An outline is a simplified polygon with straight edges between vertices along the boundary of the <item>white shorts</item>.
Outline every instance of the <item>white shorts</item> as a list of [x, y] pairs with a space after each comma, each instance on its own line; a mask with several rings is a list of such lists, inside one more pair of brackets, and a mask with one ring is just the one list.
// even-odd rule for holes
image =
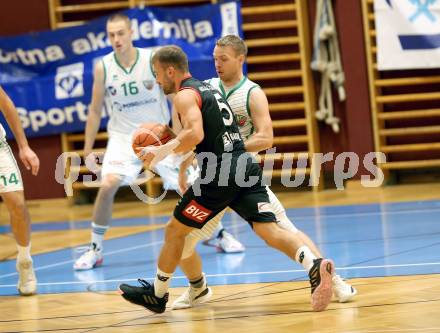
[[142, 162], [135, 154], [132, 149], [132, 139], [131, 135], [115, 133], [109, 133], [109, 138], [103, 160], [101, 174], [102, 178], [110, 174], [115, 174], [121, 176], [122, 180], [121, 185], [128, 185], [133, 183], [138, 176], [142, 168]]
[[[133, 183], [138, 177], [143, 165], [141, 160], [134, 154], [132, 147], [132, 136], [127, 134], [109, 133], [109, 139], [103, 161], [101, 174], [102, 178], [109, 174], [115, 174], [121, 176], [122, 180], [121, 185], [128, 185]], [[178, 176], [179, 166], [181, 162], [181, 158], [176, 155], [170, 155], [160, 162], [154, 167], [154, 171], [162, 178], [164, 190], [178, 190]], [[188, 180], [192, 182], [197, 178], [197, 174], [193, 168], [189, 168]]]
[[[163, 183], [163, 188], [166, 190], [179, 190], [178, 179], [179, 167], [182, 161], [182, 157], [178, 155], [173, 154], [168, 156], [154, 167], [154, 171], [159, 174], [162, 179]], [[199, 172], [198, 168], [196, 169], [191, 166], [187, 170], [187, 179], [189, 184], [193, 184], [196, 179], [197, 179]]]
[[18, 166], [11, 149], [6, 141], [0, 139], [0, 193], [3, 193], [17, 191], [23, 191], [23, 184], [21, 174]]

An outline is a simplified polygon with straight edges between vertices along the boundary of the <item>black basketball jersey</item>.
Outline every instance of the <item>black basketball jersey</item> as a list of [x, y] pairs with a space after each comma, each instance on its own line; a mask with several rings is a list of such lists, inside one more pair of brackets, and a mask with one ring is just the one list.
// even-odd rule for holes
[[235, 118], [231, 109], [227, 102], [223, 97], [221, 93], [207, 83], [191, 77], [182, 81], [180, 90], [185, 89], [191, 89], [195, 91], [200, 95], [201, 105], [201, 110], [203, 121], [204, 139], [196, 146], [196, 153], [209, 152], [213, 153], [221, 160], [222, 153], [230, 152], [234, 155], [238, 155], [245, 152], [245, 148]]

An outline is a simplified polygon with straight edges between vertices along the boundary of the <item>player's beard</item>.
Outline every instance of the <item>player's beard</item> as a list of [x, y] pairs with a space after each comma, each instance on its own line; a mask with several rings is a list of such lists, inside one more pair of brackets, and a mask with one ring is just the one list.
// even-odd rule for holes
[[168, 78], [166, 78], [166, 79], [163, 86], [163, 90], [166, 95], [171, 94], [176, 92], [176, 86], [174, 81]]

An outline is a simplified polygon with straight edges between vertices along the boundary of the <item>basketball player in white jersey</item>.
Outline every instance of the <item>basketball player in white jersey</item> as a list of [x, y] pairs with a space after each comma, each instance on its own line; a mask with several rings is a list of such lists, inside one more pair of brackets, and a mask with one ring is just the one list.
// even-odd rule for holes
[[[88, 270], [100, 265], [104, 261], [102, 256], [104, 234], [109, 227], [109, 222], [111, 218], [114, 196], [121, 185], [127, 185], [133, 183], [141, 171], [142, 163], [133, 152], [131, 146], [133, 132], [143, 123], [149, 122], [165, 124], [170, 123], [170, 115], [165, 94], [156, 82], [151, 66], [152, 50], [142, 49], [133, 46], [131, 24], [128, 17], [119, 13], [111, 16], [107, 21], [107, 34], [113, 49], [111, 53], [103, 57], [97, 64], [94, 71], [94, 79], [92, 97], [86, 124], [85, 136], [84, 157], [93, 159], [92, 150], [101, 119], [101, 111], [105, 101], [111, 109], [111, 113], [108, 128], [109, 138], [102, 166], [102, 183], [96, 198], [93, 214], [91, 244], [90, 249], [81, 256], [74, 264], [74, 270]], [[173, 155], [169, 157], [156, 166], [154, 171], [161, 176], [165, 189], [178, 190], [178, 170]], [[231, 236], [227, 240], [231, 245], [224, 251], [237, 249], [236, 244], [242, 245]]]
[[[247, 151], [256, 153], [271, 148], [273, 140], [273, 132], [267, 97], [261, 88], [245, 76], [242, 69], [247, 53], [247, 48], [244, 42], [238, 37], [231, 34], [218, 40], [214, 52], [215, 67], [219, 77], [205, 81], [220, 91], [230, 106], [235, 116]], [[187, 237], [180, 267], [190, 279], [190, 286], [173, 304], [173, 309], [187, 308], [208, 301], [212, 294], [202, 273], [200, 257], [194, 249], [197, 242], [208, 237], [216, 227], [216, 223], [222, 218], [224, 211], [206, 224], [202, 229], [191, 232]], [[322, 258], [321, 253], [311, 239], [301, 231], [297, 229], [287, 216], [284, 207], [272, 191], [267, 187], [270, 202], [279, 226], [298, 234], [304, 242], [312, 251], [316, 257]], [[352, 299], [357, 293], [356, 289], [346, 283], [339, 275], [334, 274], [332, 281], [334, 293], [339, 302], [346, 302]], [[182, 186], [185, 182], [185, 174], [181, 171]], [[181, 170], [186, 166], [182, 165]], [[305, 267], [307, 271], [310, 267]]]
[[[10, 220], [12, 229], [17, 245], [18, 252], [16, 264], [16, 268], [19, 274], [19, 280], [17, 286], [18, 291], [22, 295], [31, 295], [36, 293], [37, 283], [33, 268], [33, 262], [30, 253], [31, 222], [24, 196], [22, 178], [17, 164], [10, 147], [6, 141], [4, 128], [0, 123], [0, 195], [5, 204], [10, 216]], [[40, 161], [37, 156], [29, 146], [26, 137], [24, 133], [18, 113], [13, 103], [2, 88], [0, 86], [0, 109], [12, 131], [16, 140], [19, 150], [19, 156], [28, 171], [29, 169], [34, 176], [38, 174]]]

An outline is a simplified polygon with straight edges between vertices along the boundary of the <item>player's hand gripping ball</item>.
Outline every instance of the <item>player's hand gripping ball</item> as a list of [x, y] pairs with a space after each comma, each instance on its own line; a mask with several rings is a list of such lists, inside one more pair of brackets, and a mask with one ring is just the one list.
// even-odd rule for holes
[[171, 140], [174, 136], [170, 129], [165, 125], [157, 123], [144, 123], [134, 132], [132, 142], [132, 148], [135, 154], [141, 159], [142, 159], [148, 166], [154, 158], [156, 154], [150, 153], [142, 154], [142, 148], [150, 146], [160, 146], [166, 143]]

